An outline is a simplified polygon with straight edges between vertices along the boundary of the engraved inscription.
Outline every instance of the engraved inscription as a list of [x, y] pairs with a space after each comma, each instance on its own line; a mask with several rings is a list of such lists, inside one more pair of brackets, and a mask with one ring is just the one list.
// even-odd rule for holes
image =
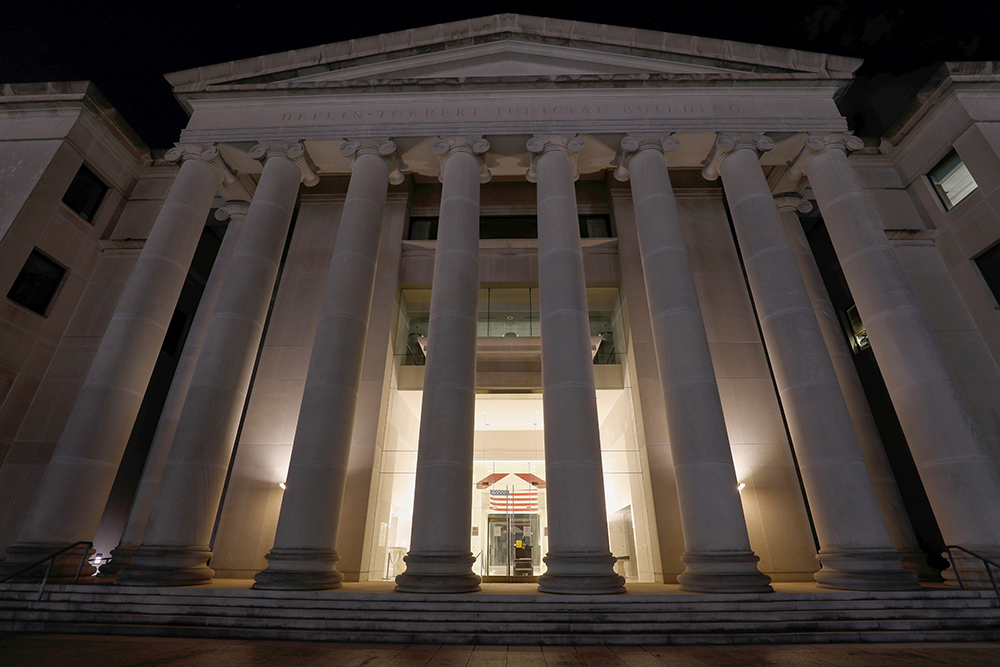
[[279, 124], [322, 123], [367, 124], [398, 121], [431, 122], [443, 120], [482, 120], [586, 118], [665, 118], [682, 116], [731, 117], [739, 116], [741, 112], [739, 103], [715, 100], [697, 101], [615, 103], [601, 104], [538, 103], [532, 104], [508, 103], [485, 103], [477, 105], [454, 106], [423, 104], [414, 104], [407, 106], [361, 106], [357, 105], [276, 111]]

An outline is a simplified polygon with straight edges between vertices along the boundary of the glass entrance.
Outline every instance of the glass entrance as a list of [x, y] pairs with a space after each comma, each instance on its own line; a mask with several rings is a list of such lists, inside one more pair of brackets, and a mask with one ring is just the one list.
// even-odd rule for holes
[[491, 577], [503, 577], [507, 579], [533, 577], [540, 564], [540, 551], [536, 548], [533, 538], [537, 539], [540, 521], [538, 514], [489, 514], [488, 519], [489, 548], [487, 554], [486, 569]]

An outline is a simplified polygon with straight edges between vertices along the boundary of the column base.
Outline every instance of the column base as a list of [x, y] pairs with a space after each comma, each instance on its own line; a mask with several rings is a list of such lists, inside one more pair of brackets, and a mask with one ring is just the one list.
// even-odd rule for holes
[[[992, 585], [988, 574], [982, 561], [957, 549], [952, 549], [951, 552], [959, 575], [965, 588], [974, 589], [991, 589]], [[1000, 563], [1000, 548], [969, 546], [970, 550], [995, 562]], [[953, 568], [949, 568], [942, 573], [946, 582], [950, 585], [958, 587], [958, 581]], [[1000, 585], [1000, 568], [990, 566], [995, 579]], [[947, 551], [941, 557], [948, 558]]]
[[917, 575], [920, 582], [934, 582], [938, 583], [944, 580], [939, 570], [929, 564], [927, 554], [920, 551], [912, 552], [901, 552], [902, 558], [902, 564], [904, 568]]
[[132, 546], [119, 546], [112, 550], [110, 554], [111, 560], [107, 562], [100, 567], [100, 576], [117, 576], [119, 571], [131, 565], [133, 559], [132, 553], [136, 547]]
[[820, 587], [844, 590], [875, 591], [920, 590], [917, 575], [903, 568], [901, 554], [894, 550], [870, 549], [839, 550], [821, 550], [817, 557], [823, 567], [814, 576]]
[[462, 593], [475, 592], [481, 589], [481, 577], [473, 573], [471, 568], [475, 561], [471, 553], [420, 554], [411, 552], [405, 556], [406, 570], [395, 578], [397, 592], [424, 593]]
[[344, 575], [336, 569], [336, 564], [340, 559], [339, 553], [335, 551], [312, 549], [272, 549], [265, 557], [268, 562], [267, 568], [254, 576], [255, 582], [251, 588], [261, 590], [327, 590], [341, 588]]
[[548, 553], [544, 559], [547, 569], [538, 579], [538, 592], [561, 594], [616, 594], [625, 592], [625, 578], [615, 573], [616, 558], [609, 553], [559, 554]]
[[[31, 543], [21, 543], [8, 546], [6, 550], [6, 560], [0, 564], [0, 579], [5, 578], [67, 546], [69, 544]], [[82, 558], [96, 553], [94, 549], [80, 545], [55, 558], [49, 577], [49, 581], [58, 582], [72, 581], [75, 577]], [[29, 582], [40, 581], [44, 576], [48, 563], [46, 562], [11, 580], [13, 582]], [[93, 575], [97, 571], [89, 562], [85, 562], [79, 574], [81, 578]]]
[[117, 585], [146, 586], [192, 586], [210, 583], [215, 572], [206, 565], [213, 553], [209, 549], [201, 547], [172, 547], [143, 545], [135, 549], [132, 554], [132, 563], [118, 572]]
[[769, 577], [761, 573], [758, 568], [759, 557], [751, 551], [737, 551], [735, 552], [705, 552], [685, 553], [681, 559], [685, 564], [685, 572], [677, 576], [681, 591], [707, 593], [773, 593]]

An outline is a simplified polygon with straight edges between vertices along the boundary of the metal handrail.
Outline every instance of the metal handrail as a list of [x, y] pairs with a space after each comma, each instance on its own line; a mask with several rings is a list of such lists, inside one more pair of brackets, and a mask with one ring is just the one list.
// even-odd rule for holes
[[951, 549], [958, 549], [980, 560], [984, 563], [987, 572], [993, 588], [998, 600], [1000, 603], [1000, 588], [990, 567], [991, 565], [1000, 569], [1000, 564], [981, 555], [973, 552], [959, 545], [946, 545], [945, 549], [952, 566], [953, 571], [959, 584], [960, 588], [965, 589], [964, 583], [959, 572], [954, 558]]
[[1, 580], [0, 583], [5, 583], [16, 577], [27, 572], [48, 561], [48, 565], [40, 585], [39, 591], [35, 601], [40, 601], [42, 597], [44, 589], [49, 577], [56, 558], [64, 553], [73, 549], [81, 545], [86, 545], [74, 578], [73, 584], [78, 583], [84, 563], [85, 563], [90, 549], [94, 543], [90, 541], [78, 541], [51, 554], [23, 568]]

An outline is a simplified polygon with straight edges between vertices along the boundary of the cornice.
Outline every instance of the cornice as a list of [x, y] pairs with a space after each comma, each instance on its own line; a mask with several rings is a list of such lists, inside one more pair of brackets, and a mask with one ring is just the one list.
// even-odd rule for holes
[[490, 16], [396, 32], [176, 72], [165, 75], [177, 93], [187, 92], [226, 81], [238, 81], [267, 76], [271, 80], [313, 75], [323, 70], [339, 69], [357, 62], [373, 58], [401, 59], [412, 53], [425, 53], [434, 49], [452, 48], [467, 42], [481, 43], [506, 39], [584, 46], [598, 50], [638, 53], [652, 57], [670, 57], [680, 62], [696, 59], [714, 66], [753, 72], [809, 72], [815, 78], [850, 78], [862, 63], [859, 59], [752, 44], [639, 29], [511, 14]]

